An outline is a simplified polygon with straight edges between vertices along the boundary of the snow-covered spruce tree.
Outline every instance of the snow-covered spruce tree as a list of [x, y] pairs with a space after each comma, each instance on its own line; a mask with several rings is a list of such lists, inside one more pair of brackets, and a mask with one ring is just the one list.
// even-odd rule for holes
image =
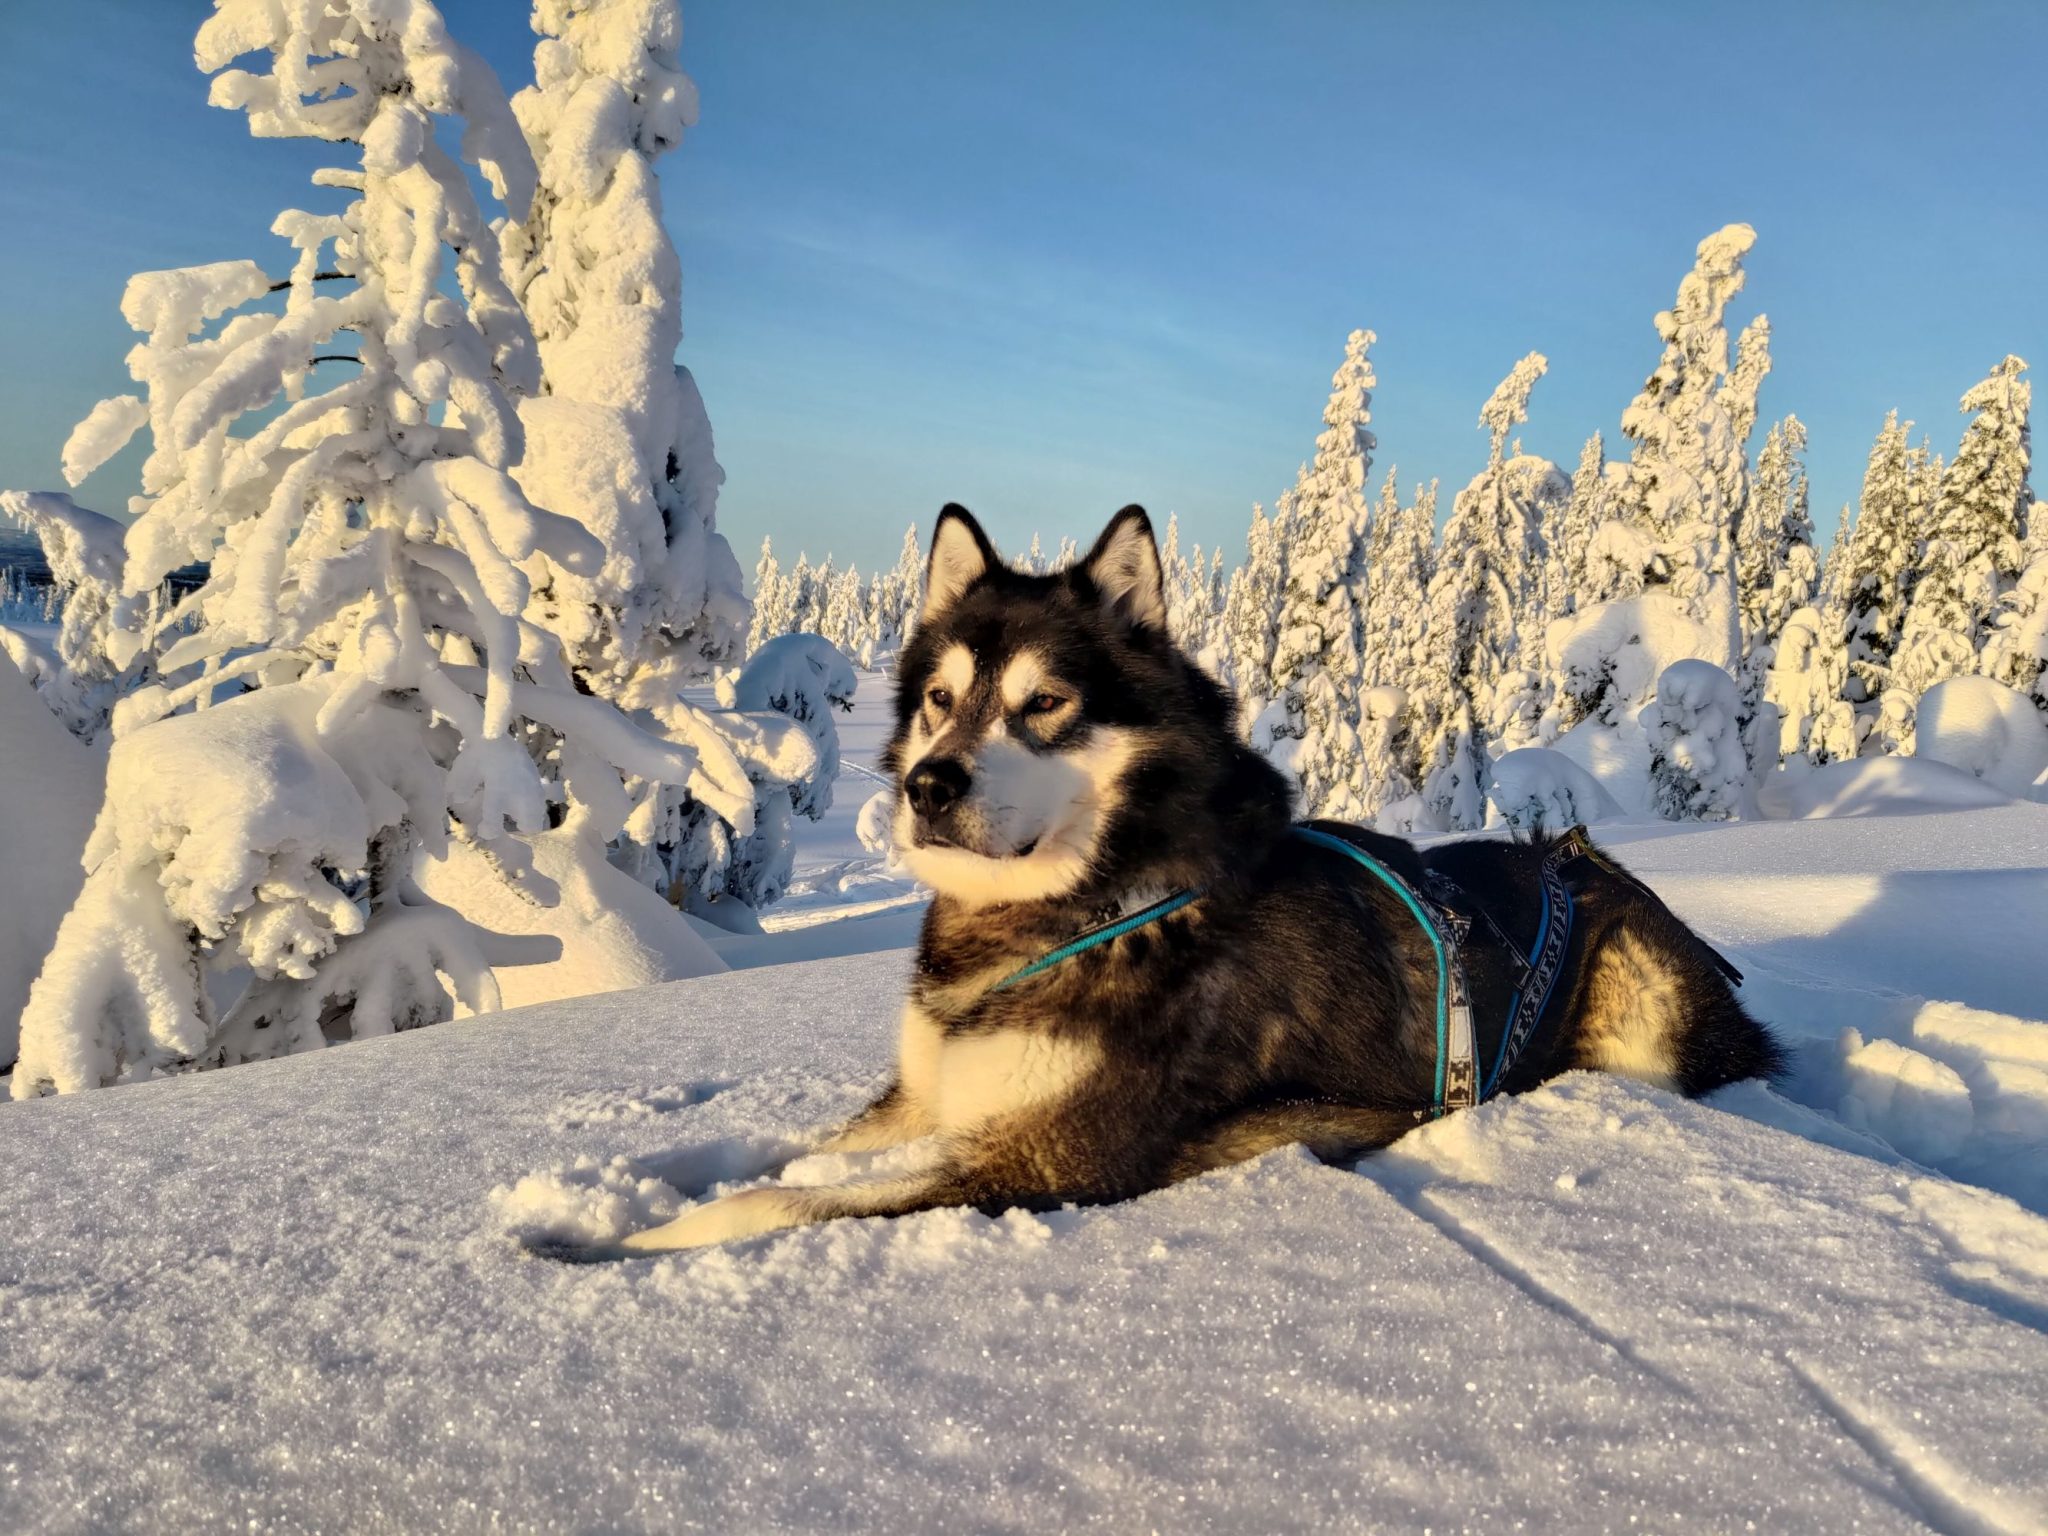
[[[1980, 659], [1982, 673], [2032, 698], [2038, 707], [2048, 712], [2048, 548], [2040, 547], [2046, 541], [2036, 539], [2035, 552], [2006, 596]], [[2035, 502], [2030, 513], [2030, 523], [2037, 527], [2048, 525], [2048, 503]]]
[[1778, 757], [1782, 764], [1801, 758], [1812, 766], [1855, 758], [1859, 745], [1854, 710], [1843, 694], [1848, 670], [1841, 611], [1834, 602], [1797, 608], [1787, 618], [1771, 648], [1771, 666], [1765, 682], [1765, 699], [1774, 709], [1778, 727]]
[[779, 563], [772, 550], [772, 539], [764, 538], [753, 581], [752, 619], [747, 641], [747, 650], [750, 655], [771, 637], [786, 632], [787, 622], [786, 604], [787, 592]]
[[1862, 756], [1880, 752], [1884, 736], [1876, 729], [1892, 679], [1892, 662], [1916, 573], [1920, 539], [1931, 504], [1934, 473], [1928, 450], [1909, 445], [1910, 423], [1901, 424], [1894, 411], [1888, 415], [1868, 457], [1858, 510], [1845, 542], [1831, 562], [1828, 579], [1834, 589], [1828, 611], [1839, 616], [1845, 664], [1844, 697], [1854, 711]]
[[917, 529], [914, 524], [907, 528], [896, 565], [887, 578], [877, 583], [877, 658], [894, 655], [909, 638], [922, 604], [924, 576]]
[[2026, 364], [2010, 355], [1962, 398], [1961, 409], [1976, 414], [1965, 430], [1958, 452], [1942, 471], [1894, 661], [1894, 684], [1915, 698], [1940, 681], [1977, 671], [1995, 620], [2021, 568], [2026, 515], [2030, 506], [2030, 383], [2022, 377]]
[[[558, 491], [602, 445], [595, 430], [535, 455], [516, 402], [539, 385], [536, 348], [467, 177], [439, 146], [436, 119], [462, 123], [462, 149], [515, 219], [528, 211], [535, 166], [496, 81], [423, 0], [220, 0], [195, 49], [203, 69], [267, 52], [272, 71], [225, 70], [211, 99], [247, 113], [252, 133], [360, 144], [361, 167], [316, 172], [315, 183], [352, 194], [338, 213], [285, 212], [273, 226], [298, 252], [285, 284], [246, 261], [137, 276], [123, 312], [148, 338], [128, 360], [148, 399], [103, 404], [66, 446], [67, 475], [87, 475], [146, 421], [154, 438], [104, 649], [116, 668], [152, 652], [158, 677], [117, 705], [107, 804], [86, 854], [90, 873], [26, 1010], [17, 1096], [272, 1055], [493, 1006], [497, 991], [465, 922], [413, 886], [416, 861], [463, 842], [504, 850], [558, 820], [599, 854], [647, 785], [693, 785], [731, 821], [750, 825], [754, 786], [722, 736], [683, 746], [578, 685], [588, 613], [556, 583], [605, 581], [614, 556], [634, 554], [630, 516], [595, 532], [586, 505], [565, 516], [534, 504], [519, 475]], [[167, 614], [152, 599], [169, 570], [208, 560], [209, 579]], [[203, 970], [247, 970], [241, 1001], [216, 1018]], [[309, 395], [313, 369], [349, 337], [357, 370]], [[783, 765], [804, 769], [817, 755], [787, 723]], [[282, 312], [249, 306], [284, 289]]]
[[1738, 677], [1745, 734], [1760, 772], [1776, 765], [1771, 742], [1758, 738], [1768, 730], [1769, 679], [1779, 641], [1792, 615], [1813, 603], [1820, 580], [1804, 469], [1799, 457], [1806, 445], [1805, 427], [1790, 414], [1767, 433], [1738, 540], [1737, 579], [1744, 634], [1743, 658]]
[[[38, 538], [62, 614], [53, 646], [23, 632], [0, 627], [0, 648], [32, 682], [47, 705], [74, 735], [90, 743], [105, 735], [114, 705], [121, 694], [148, 681], [155, 661], [152, 650], [135, 650], [125, 665], [116, 666], [109, 654], [108, 631], [117, 610], [122, 609], [123, 524], [79, 505], [62, 492], [0, 492], [0, 512]], [[144, 614], [146, 625], [157, 616]]]
[[1303, 468], [1289, 496], [1291, 538], [1281, 594], [1270, 674], [1274, 692], [1253, 727], [1252, 743], [1293, 778], [1300, 807], [1305, 814], [1353, 818], [1363, 814], [1360, 686], [1363, 658], [1361, 599], [1364, 593], [1369, 512], [1367, 488], [1374, 438], [1369, 428], [1373, 374], [1369, 354], [1375, 335], [1360, 329], [1347, 338], [1345, 358], [1334, 375], [1313, 462]]
[[1428, 597], [1437, 559], [1435, 522], [1438, 498], [1437, 482], [1417, 487], [1414, 499], [1402, 507], [1391, 476], [1381, 495], [1369, 545], [1364, 673], [1367, 684], [1412, 688], [1419, 670], [1427, 664]]
[[1756, 238], [1749, 226], [1736, 223], [1700, 241], [1695, 266], [1681, 282], [1674, 306], [1654, 318], [1665, 351], [1647, 383], [1623, 414], [1623, 430], [1634, 442], [1624, 509], [1642, 535], [1664, 549], [1668, 563], [1663, 576], [1689, 617], [1711, 641], [1713, 654], [1702, 657], [1727, 670], [1738, 666], [1742, 640], [1733, 569], [1735, 539], [1747, 496], [1746, 429], [1754, 418], [1756, 389], [1766, 368], [1768, 328], [1759, 321], [1745, 334], [1735, 370], [1730, 369], [1725, 310], [1745, 282], [1741, 262]]
[[1749, 759], [1740, 732], [1738, 691], [1732, 677], [1709, 662], [1695, 659], [1675, 662], [1659, 676], [1655, 700], [1642, 710], [1641, 723], [1650, 746], [1651, 805], [1661, 816], [1671, 820], [1726, 820], [1741, 814], [1751, 779]]
[[1245, 561], [1232, 573], [1225, 602], [1223, 624], [1229, 683], [1237, 692], [1240, 729], [1248, 728], [1266, 706], [1274, 691], [1271, 671], [1276, 620], [1285, 573], [1284, 554], [1274, 519], [1268, 518], [1262, 506], [1255, 503], [1248, 532]]
[[1400, 504], [1395, 476], [1390, 469], [1375, 510], [1368, 543], [1363, 674], [1364, 818], [1382, 825], [1389, 831], [1413, 831], [1419, 826], [1423, 721], [1415, 708], [1428, 691], [1420, 687], [1427, 665], [1427, 601], [1435, 558], [1436, 483], [1417, 488], [1415, 498], [1405, 506]]
[[1488, 466], [1455, 499], [1428, 593], [1428, 662], [1422, 684], [1428, 704], [1421, 711], [1431, 725], [1423, 792], [1430, 813], [1444, 830], [1469, 830], [1483, 825], [1486, 813], [1485, 780], [1489, 746], [1497, 731], [1519, 736], [1537, 712], [1536, 677], [1522, 667], [1522, 626], [1532, 614], [1531, 592], [1541, 576], [1540, 514], [1528, 495], [1531, 484], [1567, 491], [1553, 465], [1542, 474], [1505, 455], [1509, 432], [1526, 418], [1529, 393], [1548, 365], [1540, 353], [1523, 357], [1482, 408], [1480, 420], [1491, 436]]
[[[539, 171], [533, 196], [498, 230], [507, 280], [533, 326], [545, 397], [522, 407], [534, 446], [545, 448], [558, 413], [572, 450], [586, 450], [592, 433], [620, 423], [631, 436], [631, 468], [645, 481], [618, 499], [638, 515], [643, 487], [654, 515], [633, 517], [644, 571], [636, 581], [585, 596], [605, 616], [604, 632], [588, 642], [598, 657], [583, 673], [599, 692], [673, 693], [739, 657], [749, 618], [739, 566], [714, 521], [722, 478], [696, 383], [674, 360], [682, 338], [680, 262], [662, 223], [662, 198], [652, 163], [676, 146], [697, 115], [697, 90], [678, 62], [682, 26], [675, 0], [539, 0], [533, 7], [535, 81], [511, 101]], [[618, 413], [594, 426], [585, 405]]]
[[1569, 493], [1544, 531], [1544, 606], [1550, 619], [1567, 617], [1588, 602], [1588, 554], [1595, 529], [1605, 520], [1607, 489], [1603, 436], [1597, 431], [1587, 440], [1570, 483]]
[[819, 590], [819, 576], [810, 563], [806, 552], [800, 552], [798, 561], [787, 577], [786, 619], [784, 633], [814, 632], [822, 612]]

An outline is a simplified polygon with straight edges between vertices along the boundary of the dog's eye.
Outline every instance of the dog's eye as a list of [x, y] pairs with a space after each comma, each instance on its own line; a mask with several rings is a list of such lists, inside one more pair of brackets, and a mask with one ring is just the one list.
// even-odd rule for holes
[[927, 701], [937, 710], [943, 712], [950, 710], [954, 701], [950, 690], [943, 687], [933, 687], [927, 691]]
[[1041, 692], [1034, 695], [1026, 701], [1025, 712], [1032, 715], [1045, 715], [1057, 710], [1066, 702], [1062, 696], [1048, 692]]

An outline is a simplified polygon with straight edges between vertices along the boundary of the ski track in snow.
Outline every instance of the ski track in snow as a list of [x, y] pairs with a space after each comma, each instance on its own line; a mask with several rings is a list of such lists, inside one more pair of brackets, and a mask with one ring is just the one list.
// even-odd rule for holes
[[2048, 1516], [2039, 1509], [1984, 1493], [1936, 1452], [1932, 1452], [1882, 1414], [1851, 1403], [1829, 1386], [1822, 1372], [1787, 1355], [1787, 1364], [1834, 1420], [1908, 1491], [1932, 1527], [1946, 1536], [2026, 1536], [2048, 1528]]

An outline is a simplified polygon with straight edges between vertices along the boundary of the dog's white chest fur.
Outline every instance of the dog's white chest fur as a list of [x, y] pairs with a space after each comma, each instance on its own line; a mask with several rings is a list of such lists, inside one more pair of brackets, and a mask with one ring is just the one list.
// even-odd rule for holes
[[948, 1039], [938, 1024], [913, 1003], [904, 1012], [899, 1054], [903, 1091], [943, 1131], [965, 1130], [988, 1120], [1063, 1099], [1100, 1066], [1100, 1049], [1095, 1043], [1020, 1029]]

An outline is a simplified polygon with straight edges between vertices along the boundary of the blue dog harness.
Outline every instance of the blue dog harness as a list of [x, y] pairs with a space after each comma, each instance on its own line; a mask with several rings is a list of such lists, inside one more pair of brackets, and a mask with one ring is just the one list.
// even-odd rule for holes
[[[1482, 1081], [1478, 1071], [1471, 999], [1463, 957], [1472, 921], [1454, 905], [1463, 893], [1445, 877], [1432, 873], [1429, 894], [1420, 893], [1403, 877], [1349, 838], [1313, 826], [1297, 825], [1289, 829], [1295, 837], [1347, 857], [1376, 878], [1403, 904], [1429, 941], [1438, 967], [1435, 1005], [1436, 1059], [1432, 1103], [1413, 1112], [1418, 1121], [1433, 1120], [1492, 1096], [1523, 1053], [1546, 1012], [1569, 949], [1575, 907], [1561, 870], [1576, 858], [1594, 856], [1584, 828], [1575, 827], [1548, 850], [1540, 868], [1543, 907], [1535, 940], [1526, 956], [1476, 904], [1472, 905], [1519, 972], [1493, 1064]], [[1088, 930], [1001, 979], [989, 991], [1000, 992], [1084, 952], [1171, 916], [1200, 898], [1202, 889], [1180, 891], [1130, 914]]]

